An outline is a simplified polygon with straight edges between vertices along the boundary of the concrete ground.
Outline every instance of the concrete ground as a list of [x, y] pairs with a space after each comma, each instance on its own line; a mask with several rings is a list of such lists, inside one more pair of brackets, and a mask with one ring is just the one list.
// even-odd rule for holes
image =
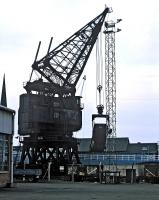
[[12, 188], [0, 188], [0, 199], [3, 200], [60, 200], [96, 200], [94, 199], [101, 200], [159, 200], [159, 184], [119, 184], [113, 185], [94, 183], [88, 183], [84, 182], [78, 183], [66, 182], [62, 182], [58, 182], [42, 183], [18, 183]]

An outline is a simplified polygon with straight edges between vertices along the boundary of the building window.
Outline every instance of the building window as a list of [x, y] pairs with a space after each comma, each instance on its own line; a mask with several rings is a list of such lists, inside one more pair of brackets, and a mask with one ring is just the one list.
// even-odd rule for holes
[[8, 139], [8, 135], [2, 134], [0, 132], [0, 171], [8, 171], [9, 159], [9, 150]]

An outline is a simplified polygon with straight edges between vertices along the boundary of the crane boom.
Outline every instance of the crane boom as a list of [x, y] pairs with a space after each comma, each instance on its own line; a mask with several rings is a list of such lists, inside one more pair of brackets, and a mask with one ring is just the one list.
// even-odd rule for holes
[[109, 12], [109, 8], [105, 8], [105, 10], [99, 15], [70, 37], [51, 51], [48, 54], [38, 61], [35, 61], [32, 66], [33, 70], [35, 70], [39, 72], [47, 81], [51, 83], [56, 87], [70, 88], [74, 89], [83, 71], [97, 38], [102, 26], [107, 13]]

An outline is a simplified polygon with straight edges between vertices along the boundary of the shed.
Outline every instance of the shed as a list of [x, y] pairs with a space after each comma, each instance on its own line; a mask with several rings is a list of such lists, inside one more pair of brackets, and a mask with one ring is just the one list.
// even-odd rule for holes
[[0, 105], [0, 186], [2, 186], [11, 185], [13, 182], [13, 165], [12, 152], [12, 148], [14, 129], [14, 121], [15, 111], [4, 106]]

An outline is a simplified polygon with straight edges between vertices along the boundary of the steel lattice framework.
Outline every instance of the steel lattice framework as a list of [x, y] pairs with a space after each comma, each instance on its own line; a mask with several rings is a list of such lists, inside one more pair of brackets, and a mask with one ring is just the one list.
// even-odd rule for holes
[[44, 57], [41, 60], [34, 62], [32, 66], [34, 70], [38, 71], [48, 82], [53, 84], [55, 87], [70, 88], [75, 88], [76, 85], [83, 71], [92, 50], [97, 38], [100, 31], [106, 15], [109, 11], [109, 8], [106, 8], [102, 13], [95, 18], [74, 34], [54, 49], [51, 51]]
[[115, 52], [115, 32], [112, 27], [111, 31], [107, 26], [105, 32], [104, 30], [105, 36], [105, 84], [106, 106], [106, 115], [110, 116], [109, 117], [109, 121], [110, 129], [112, 129], [112, 131], [110, 137], [116, 137], [116, 71]]

